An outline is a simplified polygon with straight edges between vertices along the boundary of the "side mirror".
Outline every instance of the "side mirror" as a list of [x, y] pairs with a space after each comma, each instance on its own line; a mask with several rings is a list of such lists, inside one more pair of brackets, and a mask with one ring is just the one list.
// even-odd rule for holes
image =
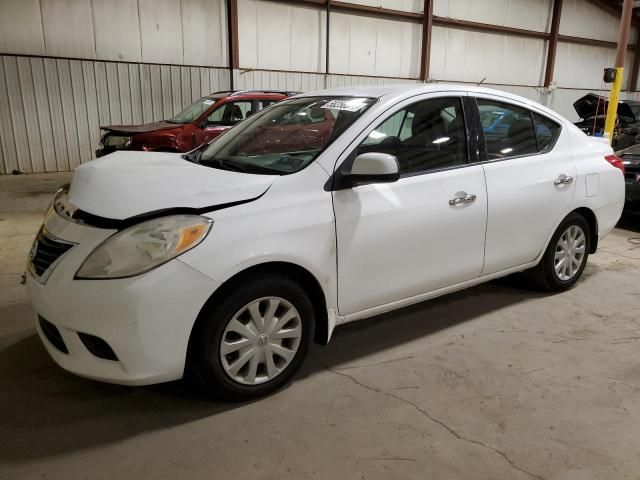
[[396, 157], [389, 154], [374, 152], [359, 154], [354, 160], [349, 172], [341, 172], [336, 176], [334, 189], [337, 190], [349, 188], [359, 185], [378, 183], [389, 183], [397, 181], [400, 175], [398, 161]]

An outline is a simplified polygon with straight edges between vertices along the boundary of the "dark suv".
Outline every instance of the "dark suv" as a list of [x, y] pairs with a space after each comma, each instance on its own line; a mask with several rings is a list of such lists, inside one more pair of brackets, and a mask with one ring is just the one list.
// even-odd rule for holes
[[265, 107], [298, 93], [297, 92], [266, 90], [254, 91], [222, 91], [213, 93], [196, 101], [172, 118], [167, 120], [139, 125], [114, 125], [100, 128], [106, 132], [101, 139], [101, 148], [96, 151], [96, 156], [100, 157], [117, 150], [132, 150], [178, 152], [186, 152], [213, 139], [234, 125]]

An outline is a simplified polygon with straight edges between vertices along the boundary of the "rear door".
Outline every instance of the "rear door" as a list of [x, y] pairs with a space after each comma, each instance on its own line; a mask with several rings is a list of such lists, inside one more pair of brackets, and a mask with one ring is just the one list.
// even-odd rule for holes
[[552, 230], [571, 202], [575, 189], [576, 168], [573, 161], [568, 140], [561, 132], [561, 124], [543, 112], [537, 112], [502, 97], [475, 95], [484, 130], [489, 129], [490, 112], [506, 112], [510, 126], [498, 135], [495, 130], [485, 136], [487, 160], [483, 165], [485, 173], [488, 199], [488, 215], [484, 266], [482, 274], [487, 275], [528, 263], [540, 254]]

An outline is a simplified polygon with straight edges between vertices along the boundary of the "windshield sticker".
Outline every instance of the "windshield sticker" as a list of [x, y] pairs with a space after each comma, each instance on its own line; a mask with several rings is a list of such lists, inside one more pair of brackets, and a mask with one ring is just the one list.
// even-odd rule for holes
[[354, 99], [350, 100], [332, 100], [328, 102], [320, 108], [326, 109], [341, 110], [352, 112], [356, 112], [366, 105], [363, 99]]
[[213, 100], [204, 100], [204, 104], [209, 106], [215, 103], [215, 101]]

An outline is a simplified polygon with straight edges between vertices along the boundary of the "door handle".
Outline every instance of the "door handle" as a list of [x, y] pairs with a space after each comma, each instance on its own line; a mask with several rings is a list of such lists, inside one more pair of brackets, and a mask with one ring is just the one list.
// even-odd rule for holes
[[455, 197], [449, 200], [449, 206], [455, 206], [463, 204], [469, 204], [475, 202], [476, 198], [477, 198], [475, 194], [468, 194], [465, 192], [459, 192]]
[[560, 174], [557, 179], [554, 180], [554, 186], [558, 186], [566, 184], [571, 184], [574, 180], [572, 176], [568, 176], [564, 174]]

